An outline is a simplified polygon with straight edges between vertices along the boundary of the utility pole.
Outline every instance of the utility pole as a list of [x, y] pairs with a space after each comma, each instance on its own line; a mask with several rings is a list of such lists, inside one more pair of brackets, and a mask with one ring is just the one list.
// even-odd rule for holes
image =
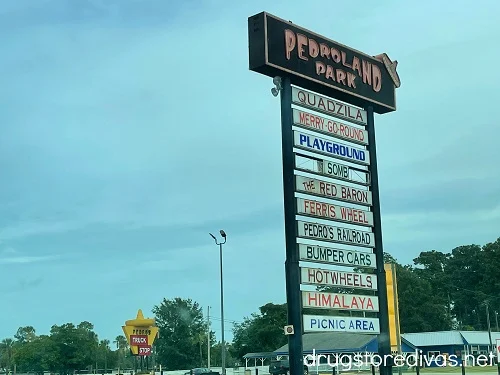
[[211, 366], [210, 359], [210, 352], [211, 346], [210, 342], [211, 338], [210, 333], [211, 335], [210, 326], [210, 306], [208, 306], [207, 311], [207, 335], [207, 366], [209, 370]]
[[489, 310], [489, 302], [487, 301], [485, 302], [486, 310], [487, 326], [489, 338], [490, 348], [491, 353], [493, 349], [493, 347], [491, 331], [490, 317]]
[[496, 327], [496, 331], [499, 332], [500, 332], [499, 329], [498, 317], [498, 313], [499, 312], [495, 311], [495, 315]]

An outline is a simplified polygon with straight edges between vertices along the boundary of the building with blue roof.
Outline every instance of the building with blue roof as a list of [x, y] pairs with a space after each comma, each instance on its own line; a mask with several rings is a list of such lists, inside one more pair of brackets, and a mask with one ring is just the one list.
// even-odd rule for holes
[[[473, 360], [480, 355], [487, 355], [491, 352], [496, 352], [496, 340], [500, 338], [500, 332], [491, 332], [491, 339], [492, 345], [490, 345], [490, 337], [487, 331], [440, 331], [436, 332], [406, 333], [401, 335], [402, 353], [414, 353], [418, 351], [429, 358], [440, 355], [448, 359], [450, 355], [456, 356], [459, 365], [462, 358], [467, 358], [467, 365], [474, 364]], [[342, 353], [346, 354], [363, 353], [378, 353], [378, 335], [374, 335], [338, 332], [316, 332], [303, 334], [303, 355], [314, 354], [333, 354]], [[273, 352], [263, 353], [249, 353], [244, 356], [245, 367], [258, 367], [268, 365], [270, 360], [283, 359], [288, 358], [288, 345], [284, 345]], [[430, 361], [426, 366], [441, 366], [443, 361]]]

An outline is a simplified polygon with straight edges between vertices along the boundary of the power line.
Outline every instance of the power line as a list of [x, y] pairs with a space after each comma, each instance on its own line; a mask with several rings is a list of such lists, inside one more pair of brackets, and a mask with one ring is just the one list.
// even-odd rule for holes
[[[239, 321], [233, 320], [228, 319], [224, 319], [225, 322], [234, 323], [236, 323], [239, 324], [243, 322]], [[221, 318], [212, 316], [209, 317], [214, 320], [221, 321]]]

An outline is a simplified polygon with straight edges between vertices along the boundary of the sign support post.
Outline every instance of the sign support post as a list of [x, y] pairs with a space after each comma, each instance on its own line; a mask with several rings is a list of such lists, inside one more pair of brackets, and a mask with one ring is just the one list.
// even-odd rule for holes
[[366, 107], [367, 115], [368, 149], [371, 163], [368, 169], [370, 174], [372, 197], [373, 220], [374, 224], [375, 249], [377, 269], [376, 269], [378, 294], [380, 310], [379, 317], [380, 330], [378, 347], [379, 353], [383, 360], [380, 366], [380, 375], [392, 375], [392, 362], [386, 360], [391, 355], [391, 351], [389, 331], [389, 314], [388, 307], [386, 278], [384, 264], [384, 256], [382, 235], [379, 190], [375, 132], [374, 123], [374, 115], [373, 106]]
[[303, 375], [303, 359], [301, 302], [300, 279], [299, 257], [296, 240], [297, 235], [296, 212], [295, 198], [294, 194], [295, 190], [295, 178], [294, 174], [295, 158], [293, 151], [292, 108], [292, 88], [290, 78], [285, 76], [281, 80], [281, 88], [280, 92], [281, 106], [283, 180], [284, 200], [284, 212], [286, 256], [285, 266], [288, 324], [293, 326], [294, 334], [289, 335], [289, 357], [290, 375]]

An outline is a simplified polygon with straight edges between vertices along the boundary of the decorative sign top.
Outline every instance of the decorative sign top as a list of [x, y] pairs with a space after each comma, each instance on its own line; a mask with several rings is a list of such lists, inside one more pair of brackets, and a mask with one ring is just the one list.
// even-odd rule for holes
[[[386, 113], [396, 110], [395, 88], [400, 86], [400, 81], [396, 70], [397, 62], [392, 62], [386, 54], [381, 54], [373, 57], [333, 41], [265, 12], [262, 12], [248, 18], [249, 48], [249, 66], [250, 70], [272, 77], [285, 74], [289, 75], [293, 84], [329, 96], [334, 96], [340, 100], [362, 107], [373, 106], [374, 111], [378, 113]], [[334, 90], [336, 95], [331, 95]]]
[[150, 355], [147, 353], [139, 353], [140, 348], [148, 346], [150, 347], [154, 342], [158, 334], [158, 327], [155, 326], [155, 320], [151, 318], [145, 318], [140, 308], [135, 319], [127, 320], [122, 328], [126, 338], [134, 355]]

